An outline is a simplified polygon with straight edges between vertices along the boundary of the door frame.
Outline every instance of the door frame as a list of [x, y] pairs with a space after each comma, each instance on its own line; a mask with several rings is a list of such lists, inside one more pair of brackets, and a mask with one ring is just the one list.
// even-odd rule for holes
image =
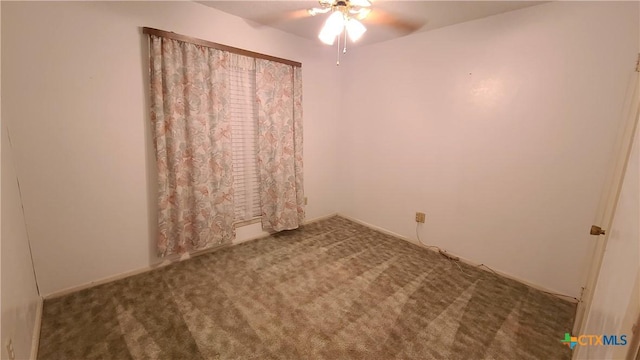
[[[609, 170], [609, 175], [603, 191], [594, 221], [594, 225], [600, 226], [604, 229], [610, 229], [617, 205], [633, 142], [636, 128], [640, 117], [640, 73], [637, 65], [629, 83], [623, 111], [624, 122], [618, 135], [616, 152], [614, 154], [614, 161]], [[608, 239], [609, 232], [594, 239], [592, 234], [590, 241], [594, 241], [591, 258], [584, 282], [583, 291], [577, 307], [575, 320], [573, 328], [573, 334], [582, 333], [586, 324], [586, 318], [590, 309]]]

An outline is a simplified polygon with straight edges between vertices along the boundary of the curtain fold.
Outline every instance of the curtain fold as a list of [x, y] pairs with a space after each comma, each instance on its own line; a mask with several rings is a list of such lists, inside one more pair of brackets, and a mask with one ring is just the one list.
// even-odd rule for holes
[[161, 256], [205, 249], [219, 244], [230, 243], [235, 236], [234, 222], [231, 129], [228, 103], [229, 93], [228, 81], [229, 53], [206, 47], [151, 35], [150, 40], [151, 121], [154, 135], [158, 174], [158, 216], [159, 236], [157, 244], [158, 252]]
[[260, 177], [260, 194], [262, 227], [266, 230], [277, 231], [294, 229], [300, 226], [305, 218], [303, 180], [303, 156], [302, 141], [303, 137], [302, 120], [302, 89], [301, 68], [256, 58], [256, 80], [258, 112], [258, 162]]

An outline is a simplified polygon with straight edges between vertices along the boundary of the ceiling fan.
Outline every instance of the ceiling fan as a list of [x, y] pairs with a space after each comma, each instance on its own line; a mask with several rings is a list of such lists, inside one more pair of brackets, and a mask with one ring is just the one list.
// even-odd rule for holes
[[407, 34], [417, 30], [421, 25], [400, 20], [392, 15], [383, 11], [376, 10], [375, 16], [369, 17], [372, 12], [372, 3], [368, 0], [318, 0], [319, 6], [307, 10], [309, 15], [314, 16], [330, 13], [319, 33], [318, 38], [324, 43], [332, 46], [337, 38], [338, 42], [338, 56], [337, 65], [339, 65], [340, 55], [340, 38], [344, 33], [344, 47], [342, 52], [346, 54], [347, 36], [354, 42], [358, 40], [363, 36], [367, 29], [360, 20], [370, 19], [371, 22], [389, 25], [398, 29]]
[[296, 10], [261, 23], [275, 23], [284, 20], [291, 20], [306, 17], [327, 16], [323, 26], [319, 32], [318, 37], [323, 44], [334, 45], [337, 39], [338, 57], [337, 65], [339, 66], [340, 52], [346, 53], [347, 38], [354, 42], [359, 40], [367, 30], [365, 24], [376, 24], [386, 26], [396, 30], [405, 35], [409, 34], [421, 28], [424, 23], [402, 19], [375, 6], [371, 0], [318, 0], [318, 6], [304, 10]]
[[319, 0], [320, 7], [311, 8], [307, 11], [311, 16], [315, 16], [319, 14], [324, 14], [331, 12], [318, 36], [321, 41], [328, 45], [333, 45], [336, 39], [339, 39], [341, 34], [345, 31], [345, 37], [348, 35], [352, 41], [358, 41], [366, 31], [366, 27], [359, 21], [365, 19], [371, 11], [371, 3], [367, 0]]

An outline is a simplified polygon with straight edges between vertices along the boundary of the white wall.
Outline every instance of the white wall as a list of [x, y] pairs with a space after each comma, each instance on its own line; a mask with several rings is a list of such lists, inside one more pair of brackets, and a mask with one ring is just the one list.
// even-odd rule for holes
[[[305, 189], [309, 200], [307, 215], [309, 219], [335, 213], [337, 201], [334, 192], [336, 183], [338, 106], [324, 106], [338, 102], [338, 75], [331, 60], [333, 53], [311, 41], [250, 24], [241, 19], [192, 2], [2, 2], [3, 114], [13, 118], [11, 131], [18, 172], [23, 190], [25, 211], [40, 288], [44, 295], [158, 263], [154, 248], [156, 220], [155, 213], [155, 162], [148, 124], [148, 83], [147, 37], [140, 32], [143, 26], [159, 28], [220, 43], [302, 62], [304, 82]], [[242, 236], [251, 238], [260, 232], [240, 231]]]
[[11, 338], [15, 354], [17, 359], [29, 359], [33, 334], [36, 323], [36, 315], [39, 298], [28, 246], [26, 227], [24, 219], [12, 153], [6, 130], [6, 126], [10, 119], [3, 115], [2, 144], [2, 183], [1, 188], [2, 206], [1, 280], [2, 285], [1, 298], [1, 345], [0, 352], [3, 360], [7, 355], [6, 345]]
[[485, 264], [513, 276], [561, 293], [579, 297], [582, 276], [587, 266], [589, 228], [594, 218], [619, 127], [627, 84], [633, 71], [638, 50], [638, 3], [576, 2], [554, 2], [353, 50], [344, 61], [341, 155], [342, 208], [344, 214], [415, 239], [414, 212], [425, 211], [428, 219], [420, 231], [423, 240], [472, 261]]
[[31, 346], [36, 326], [39, 297], [28, 245], [26, 226], [22, 210], [22, 204], [14, 164], [14, 158], [6, 127], [11, 121], [10, 117], [2, 116], [1, 137], [1, 164], [0, 168], [1, 178], [1, 185], [0, 196], [2, 200], [0, 208], [2, 226], [0, 233], [0, 281], [1, 287], [0, 306], [1, 310], [0, 343], [0, 358], [5, 359], [8, 355], [6, 347], [10, 339], [16, 359], [28, 359], [31, 355]]
[[[333, 48], [256, 25], [193, 2], [2, 2], [2, 116], [10, 117], [15, 160], [22, 185], [25, 211], [41, 291], [44, 295], [157, 263], [155, 252], [155, 178], [153, 149], [148, 128], [146, 40], [139, 27], [149, 26], [303, 62], [305, 134], [305, 180], [309, 220], [341, 210], [345, 214], [406, 236], [414, 238], [413, 212], [426, 211], [427, 223], [421, 231], [423, 239], [461, 256], [550, 289], [575, 296], [579, 294], [579, 280], [586, 265], [586, 231], [593, 220], [622, 110], [626, 81], [633, 68], [638, 41], [637, 4], [551, 3], [357, 49], [350, 52], [336, 69]], [[255, 226], [238, 232], [243, 239], [259, 234]]]

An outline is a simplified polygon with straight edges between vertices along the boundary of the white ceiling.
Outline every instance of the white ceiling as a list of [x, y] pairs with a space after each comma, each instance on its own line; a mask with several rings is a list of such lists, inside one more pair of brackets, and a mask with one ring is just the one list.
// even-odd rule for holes
[[[373, 0], [373, 11], [369, 17], [363, 21], [368, 30], [356, 45], [364, 45], [389, 40], [403, 36], [408, 33], [400, 31], [392, 26], [376, 23], [375, 20], [386, 14], [401, 20], [418, 26], [417, 32], [427, 31], [450, 25], [540, 4], [547, 1], [393, 1]], [[270, 26], [301, 37], [317, 40], [317, 35], [327, 15], [308, 16], [305, 10], [317, 6], [317, 1], [252, 1], [236, 0], [234, 1], [197, 1], [205, 5], [245, 19], [254, 27]]]

